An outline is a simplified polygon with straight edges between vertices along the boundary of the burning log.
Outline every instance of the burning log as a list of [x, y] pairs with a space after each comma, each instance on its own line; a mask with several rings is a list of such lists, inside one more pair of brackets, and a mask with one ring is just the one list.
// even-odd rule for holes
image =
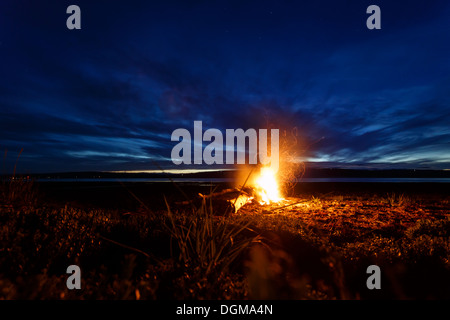
[[199, 198], [190, 201], [186, 201], [178, 204], [191, 204], [200, 200], [204, 203], [209, 204], [214, 209], [214, 213], [226, 215], [230, 213], [235, 213], [246, 204], [252, 202], [262, 205], [271, 205], [278, 203], [284, 199], [280, 195], [278, 183], [276, 177], [276, 173], [269, 167], [262, 167], [259, 176], [258, 176], [246, 186], [249, 176], [245, 182], [243, 187], [239, 189], [227, 189], [207, 195], [199, 194]]
[[238, 213], [237, 212], [241, 207], [250, 202], [253, 198], [254, 197], [250, 197], [247, 195], [242, 194], [233, 200], [229, 200], [230, 203], [232, 208], [234, 209], [234, 213]]
[[254, 198], [252, 194], [247, 191], [243, 190], [231, 189], [226, 189], [217, 193], [213, 193], [209, 195], [205, 195], [199, 194], [200, 197], [204, 199], [210, 199], [215, 209], [219, 209], [218, 211], [224, 212], [226, 214], [230, 212], [236, 213], [242, 206], [250, 202]]
[[226, 215], [230, 213], [236, 213], [241, 207], [250, 202], [254, 198], [252, 188], [246, 188], [241, 190], [235, 189], [227, 189], [217, 192], [206, 195], [199, 193], [197, 199], [192, 200], [188, 201], [179, 202], [176, 204], [186, 205], [201, 201], [205, 201], [208, 206], [210, 203], [213, 208], [214, 214], [221, 215]]

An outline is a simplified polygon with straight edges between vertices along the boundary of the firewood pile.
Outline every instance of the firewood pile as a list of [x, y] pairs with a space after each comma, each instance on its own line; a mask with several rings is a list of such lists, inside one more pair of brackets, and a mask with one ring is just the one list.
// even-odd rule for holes
[[206, 195], [199, 193], [197, 198], [192, 200], [180, 202], [176, 204], [182, 205], [186, 205], [202, 203], [204, 201], [207, 206], [212, 206], [214, 214], [221, 215], [227, 215], [233, 213], [237, 213], [240, 208], [249, 203], [254, 202], [258, 197], [254, 189], [249, 187], [240, 188], [225, 189], [221, 191], [211, 193]]
[[225, 189], [219, 192], [214, 192], [206, 195], [199, 193], [197, 198], [189, 201], [178, 202], [177, 204], [185, 206], [193, 204], [198, 206], [203, 203], [209, 208], [211, 205], [214, 215], [222, 215], [252, 213], [256, 212], [266, 214], [273, 213], [288, 207], [304, 202], [304, 200], [299, 201], [299, 199], [287, 198], [275, 203], [265, 204], [261, 204], [261, 197], [255, 188], [250, 187], [243, 188], [239, 188]]

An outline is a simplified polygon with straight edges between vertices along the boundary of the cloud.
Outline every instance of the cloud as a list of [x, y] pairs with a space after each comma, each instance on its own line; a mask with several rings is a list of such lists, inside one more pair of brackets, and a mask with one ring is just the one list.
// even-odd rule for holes
[[[441, 163], [448, 154], [449, 135], [447, 121], [449, 113], [448, 42], [448, 4], [423, 6], [422, 2], [409, 2], [407, 6], [383, 2], [383, 29], [380, 33], [367, 32], [364, 23], [365, 14], [356, 18], [363, 4], [347, 7], [327, 2], [298, 4], [294, 11], [291, 5], [268, 1], [258, 5], [231, 3], [222, 7], [206, 1], [191, 5], [176, 3], [172, 6], [139, 3], [139, 12], [116, 2], [106, 11], [100, 3], [80, 2], [83, 14], [83, 29], [78, 33], [65, 30], [65, 17], [42, 19], [66, 8], [61, 4], [50, 8], [50, 14], [40, 6], [33, 5], [34, 14], [26, 13], [24, 19], [17, 19], [23, 10], [17, 5], [11, 6], [3, 24], [10, 27], [15, 36], [2, 34], [0, 57], [5, 63], [0, 82], [0, 123], [1, 147], [14, 151], [24, 146], [23, 167], [31, 171], [70, 169], [85, 170], [107, 168], [115, 170], [151, 167], [154, 161], [170, 166], [171, 132], [178, 128], [192, 129], [193, 121], [202, 120], [205, 128], [229, 129], [274, 127], [292, 133], [298, 154], [305, 158], [347, 162], [413, 161]], [[270, 15], [262, 4], [274, 7]]]

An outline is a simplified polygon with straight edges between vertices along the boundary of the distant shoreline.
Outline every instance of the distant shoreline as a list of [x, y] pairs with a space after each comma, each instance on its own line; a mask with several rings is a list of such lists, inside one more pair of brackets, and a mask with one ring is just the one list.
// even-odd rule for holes
[[[83, 182], [103, 182], [108, 183], [112, 182], [135, 183], [165, 183], [169, 182], [182, 183], [231, 183], [236, 180], [232, 178], [212, 178], [192, 177], [182, 178], [178, 177], [172, 178], [166, 177], [168, 178], [39, 178], [34, 181], [39, 182], [66, 182], [70, 183]], [[382, 178], [384, 177], [376, 178], [330, 178], [300, 178], [295, 181], [299, 183], [306, 183], [450, 183], [450, 178]]]
[[[112, 172], [96, 171], [74, 172], [41, 173], [35, 174], [21, 174], [16, 176], [36, 180], [48, 180], [77, 179], [107, 180], [150, 179], [186, 179], [226, 179], [235, 179], [237, 170], [218, 170], [216, 171], [208, 171], [192, 173], [170, 173], [162, 172], [158, 173], [154, 172], [150, 173], [146, 172]], [[362, 179], [427, 179], [431, 178], [440, 179], [450, 179], [450, 170], [428, 170], [424, 169], [416, 170], [409, 169], [369, 170], [322, 168], [310, 168], [296, 178], [300, 181], [308, 181], [309, 179], [334, 179]], [[2, 179], [9, 179], [12, 175], [3, 175]], [[309, 180], [311, 182], [320, 180]]]

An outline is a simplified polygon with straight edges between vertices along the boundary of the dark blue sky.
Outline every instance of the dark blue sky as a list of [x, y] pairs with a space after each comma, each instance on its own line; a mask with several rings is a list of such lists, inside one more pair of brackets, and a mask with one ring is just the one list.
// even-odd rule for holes
[[[8, 0], [0, 3], [0, 149], [8, 151], [2, 165], [11, 173], [19, 150], [24, 148], [18, 164], [19, 172], [155, 169], [155, 163], [163, 167], [170, 164], [170, 151], [176, 143], [170, 141], [171, 132], [178, 127], [193, 131], [193, 120], [202, 120], [205, 128], [258, 128], [265, 125], [297, 133], [295, 151], [303, 161], [323, 162], [327, 165], [377, 167], [450, 168], [450, 1], [213, 1], [93, 1], [38, 1]], [[81, 7], [81, 30], [68, 30], [66, 9], [71, 3]], [[368, 30], [366, 9], [371, 3], [381, 7], [381, 30]]]

